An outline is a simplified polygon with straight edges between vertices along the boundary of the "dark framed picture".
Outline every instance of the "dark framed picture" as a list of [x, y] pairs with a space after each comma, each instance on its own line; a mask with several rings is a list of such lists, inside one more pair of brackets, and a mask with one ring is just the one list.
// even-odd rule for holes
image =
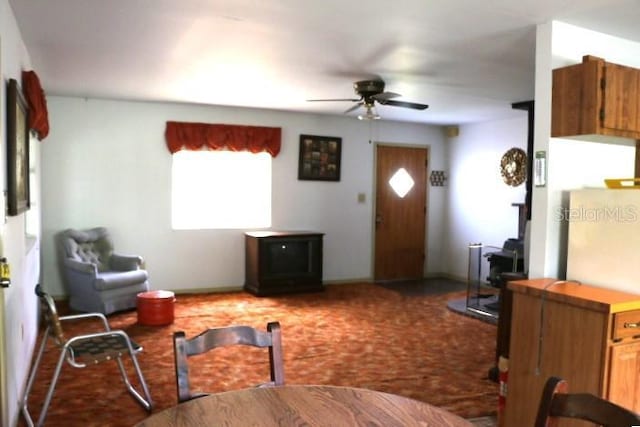
[[338, 137], [306, 135], [300, 135], [299, 163], [298, 180], [340, 181], [341, 146], [342, 140]]
[[28, 118], [28, 109], [21, 91], [15, 79], [9, 79], [7, 86], [7, 203], [7, 213], [12, 216], [18, 215], [30, 208], [29, 175], [29, 141]]

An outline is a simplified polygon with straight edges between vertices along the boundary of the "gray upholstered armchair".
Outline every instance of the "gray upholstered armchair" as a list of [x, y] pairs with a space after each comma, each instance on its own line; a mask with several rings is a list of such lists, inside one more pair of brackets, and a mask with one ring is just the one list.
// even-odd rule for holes
[[69, 305], [74, 310], [88, 312], [98, 312], [106, 314], [136, 307], [136, 294], [149, 290], [148, 275], [146, 270], [141, 269], [143, 259], [139, 256], [121, 255], [114, 253], [113, 244], [107, 229], [102, 227], [85, 230], [68, 229], [61, 234], [60, 245], [62, 259], [63, 277], [69, 297]]

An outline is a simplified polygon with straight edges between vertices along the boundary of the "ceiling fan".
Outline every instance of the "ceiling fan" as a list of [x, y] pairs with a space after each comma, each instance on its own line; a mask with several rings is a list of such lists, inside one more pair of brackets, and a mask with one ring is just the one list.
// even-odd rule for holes
[[390, 98], [395, 98], [400, 96], [400, 94], [384, 91], [385, 85], [384, 81], [379, 79], [375, 80], [366, 80], [358, 81], [353, 84], [355, 93], [361, 97], [357, 98], [335, 99], [309, 99], [308, 102], [343, 101], [348, 101], [358, 103], [343, 112], [346, 114], [362, 106], [366, 109], [365, 113], [358, 116], [359, 120], [370, 120], [381, 119], [375, 109], [375, 102], [384, 105], [394, 106], [419, 110], [425, 110], [429, 105], [395, 100]]

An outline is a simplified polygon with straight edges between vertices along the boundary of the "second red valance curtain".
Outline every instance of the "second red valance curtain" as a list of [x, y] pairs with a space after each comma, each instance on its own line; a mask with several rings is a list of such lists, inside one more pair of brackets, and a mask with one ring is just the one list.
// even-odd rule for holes
[[43, 140], [49, 134], [49, 127], [48, 112], [44, 90], [43, 91], [38, 75], [33, 71], [22, 71], [22, 85], [26, 100], [29, 106], [28, 122], [29, 128], [37, 132], [39, 140]]
[[172, 154], [180, 150], [197, 150], [204, 149], [217, 150], [248, 151], [253, 153], [266, 152], [274, 157], [278, 155], [281, 147], [281, 128], [233, 125], [167, 121], [165, 135], [168, 149]]

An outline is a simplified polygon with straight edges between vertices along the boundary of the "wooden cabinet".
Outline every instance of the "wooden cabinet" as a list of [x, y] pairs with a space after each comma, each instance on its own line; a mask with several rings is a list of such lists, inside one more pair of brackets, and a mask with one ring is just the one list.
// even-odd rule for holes
[[569, 66], [553, 70], [552, 107], [552, 120], [551, 137], [569, 137], [583, 135], [601, 135], [640, 139], [640, 69], [609, 63], [600, 58], [588, 55], [583, 58], [583, 63]]
[[285, 293], [317, 291], [323, 290], [322, 276], [323, 244], [323, 233], [304, 231], [257, 231], [245, 233], [245, 290], [259, 296]]
[[640, 393], [638, 377], [640, 370], [640, 342], [635, 342], [616, 345], [611, 348], [611, 366], [615, 368], [611, 372], [609, 380], [609, 399], [619, 404], [628, 408], [635, 408], [636, 412], [640, 406]]
[[[509, 282], [508, 286], [513, 293], [508, 386], [504, 426], [530, 426], [534, 423], [544, 383], [549, 376], [560, 376], [568, 381], [570, 391], [591, 393], [605, 398], [640, 413], [640, 326], [640, 296], [613, 290], [551, 279], [534, 279]], [[583, 426], [588, 424], [572, 420], [561, 420], [560, 426]]]

